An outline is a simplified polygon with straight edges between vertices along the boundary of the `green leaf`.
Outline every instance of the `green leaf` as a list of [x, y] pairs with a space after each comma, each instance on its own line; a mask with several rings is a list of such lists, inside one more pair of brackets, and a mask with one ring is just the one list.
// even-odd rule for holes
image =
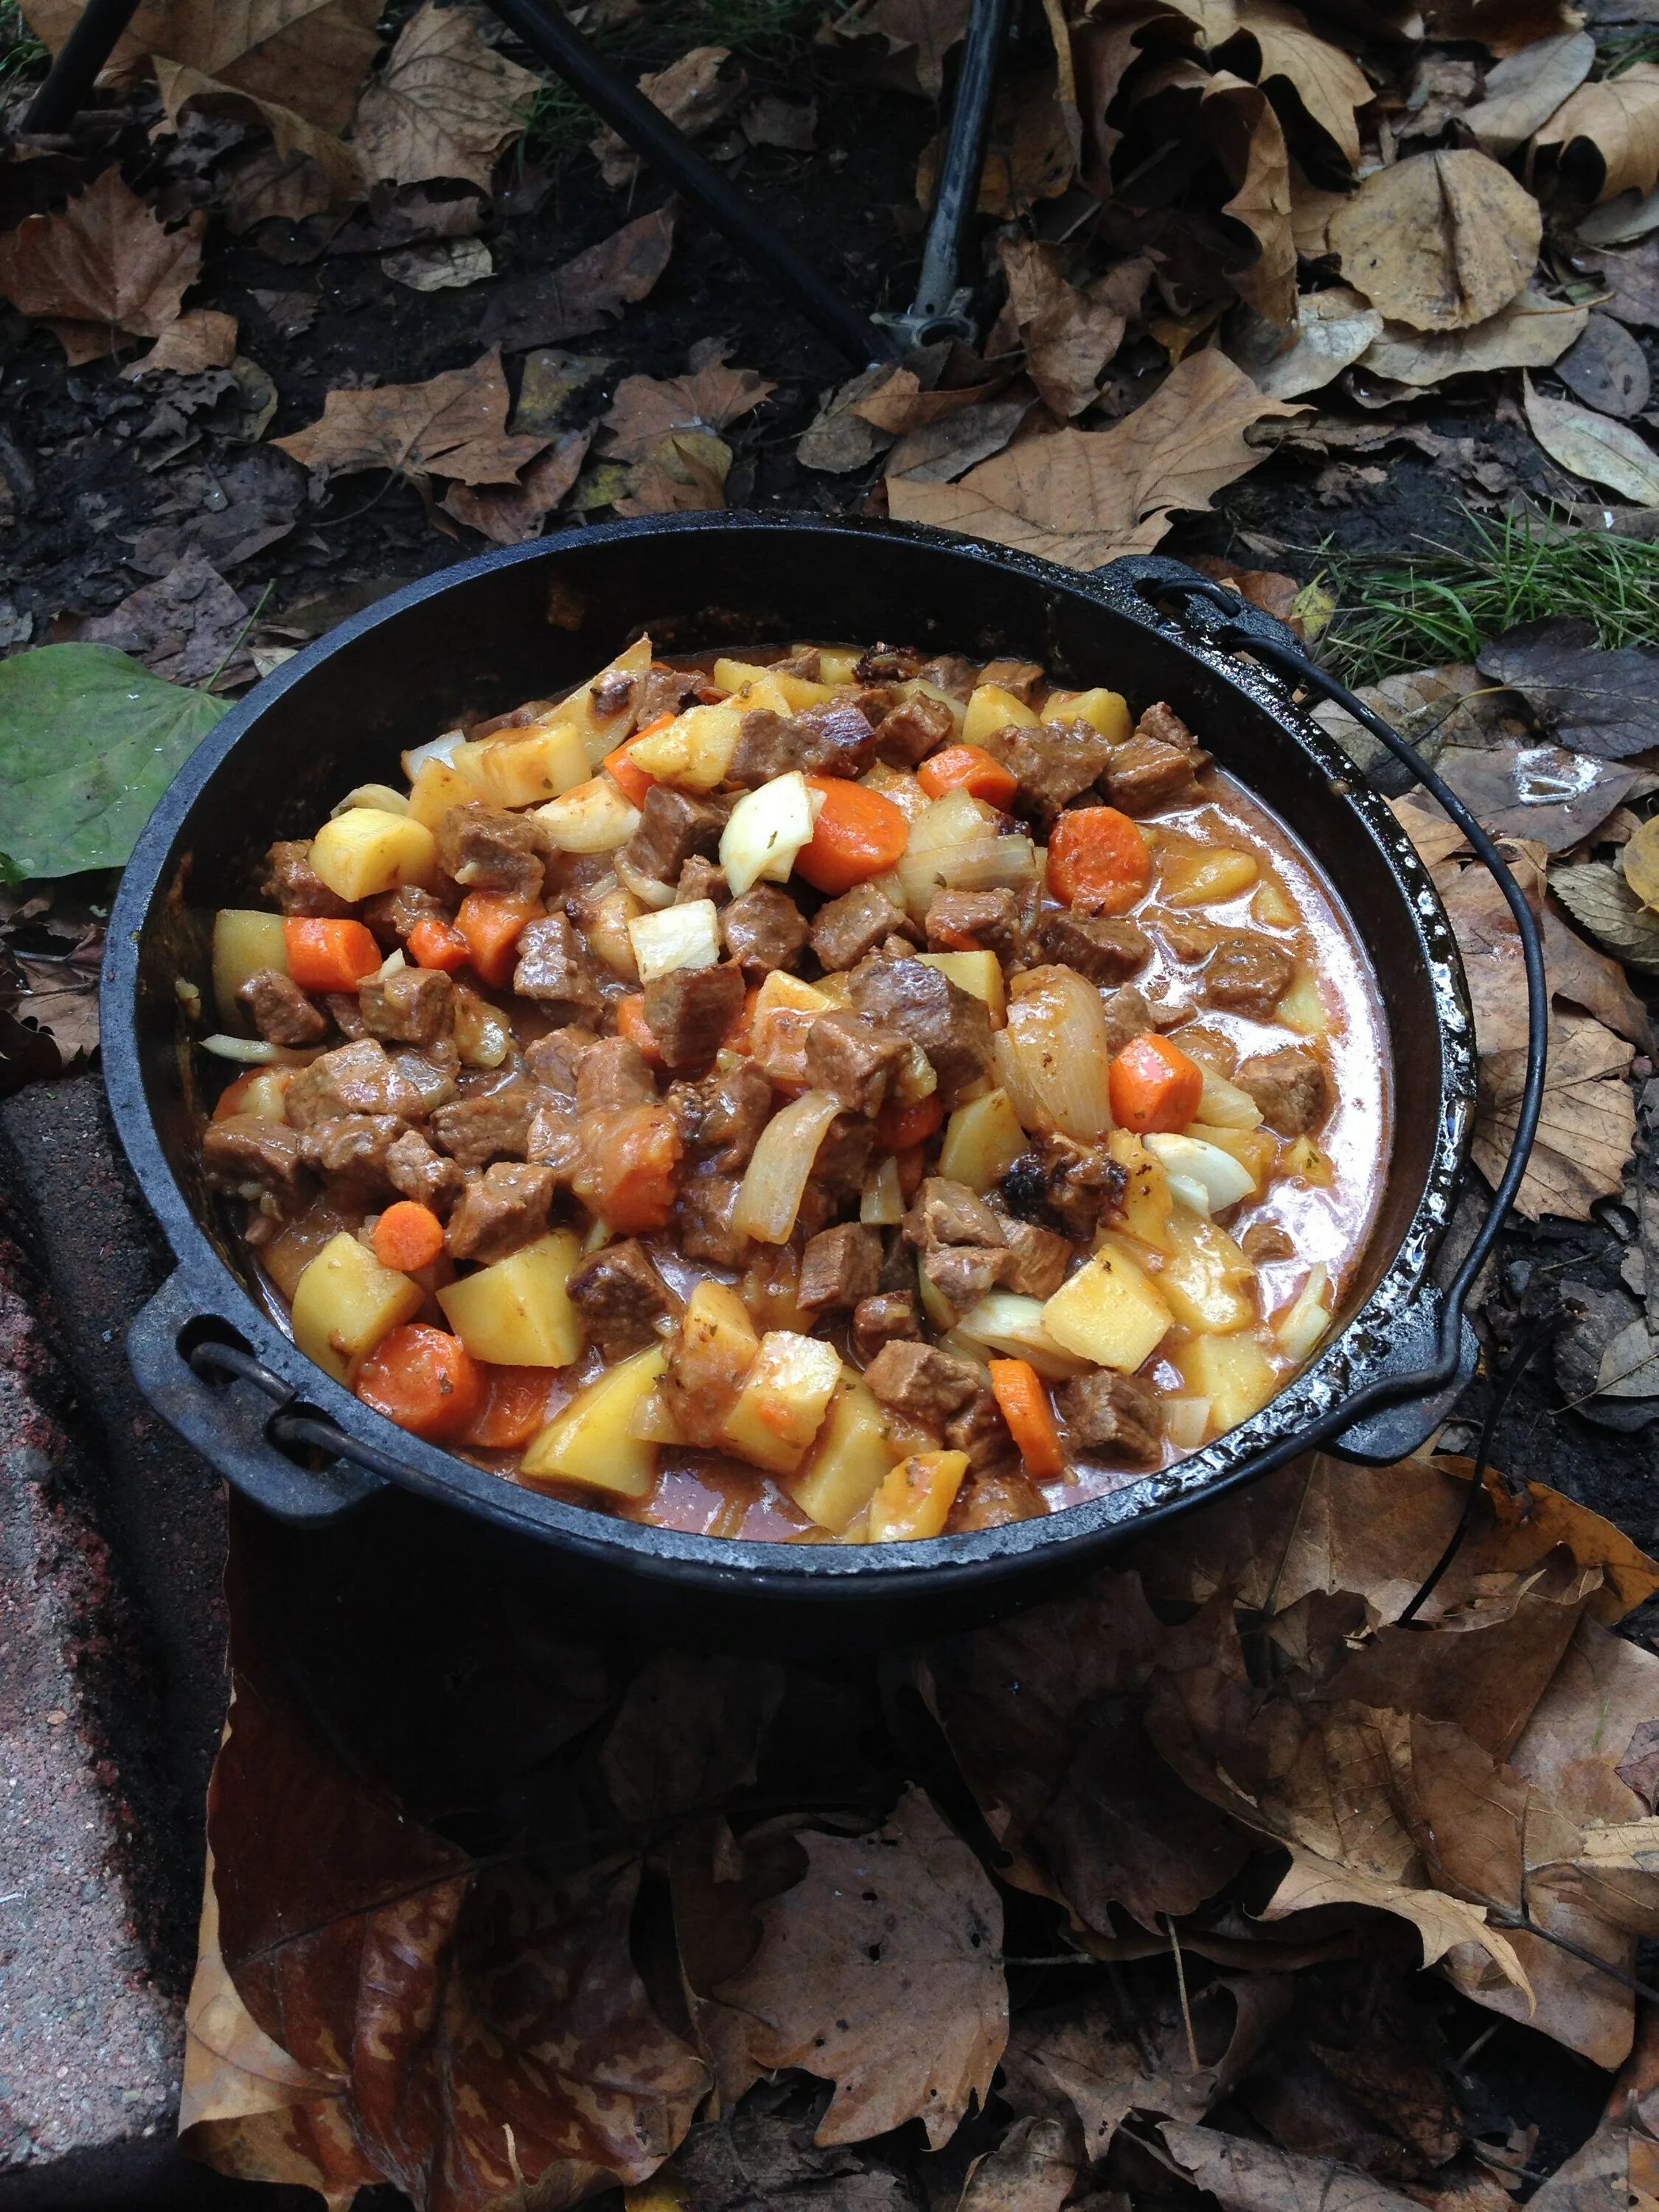
[[6, 792], [5, 832], [8, 857], [23, 878], [51, 877], [124, 864], [161, 795], [198, 743], [228, 709], [226, 702], [156, 678], [127, 655], [109, 647], [71, 643], [44, 647], [0, 661], [0, 785]]

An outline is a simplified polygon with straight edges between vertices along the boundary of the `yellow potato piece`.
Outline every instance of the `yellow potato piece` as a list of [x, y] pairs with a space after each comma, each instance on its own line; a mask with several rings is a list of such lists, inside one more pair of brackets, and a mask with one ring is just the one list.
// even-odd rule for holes
[[1048, 1334], [1062, 1348], [1093, 1363], [1125, 1373], [1134, 1373], [1152, 1353], [1173, 1322], [1170, 1306], [1145, 1271], [1121, 1249], [1099, 1252], [1044, 1304], [1042, 1323]]
[[1321, 1037], [1328, 1032], [1329, 1018], [1317, 978], [1310, 971], [1301, 973], [1275, 1009], [1274, 1019], [1308, 1037]]
[[229, 1031], [251, 1030], [252, 1024], [236, 999], [237, 990], [254, 974], [269, 969], [286, 975], [288, 966], [283, 916], [254, 910], [222, 909], [215, 916], [211, 957], [214, 994], [221, 1023]]
[[1160, 872], [1160, 886], [1164, 901], [1172, 907], [1185, 908], [1235, 897], [1256, 882], [1261, 870], [1254, 854], [1231, 848], [1182, 848], [1170, 852]]
[[977, 686], [969, 699], [961, 732], [963, 743], [982, 744], [986, 738], [1009, 726], [1036, 727], [1041, 717], [1013, 694], [994, 684]]
[[425, 828], [435, 834], [449, 810], [480, 800], [483, 795], [477, 781], [459, 766], [432, 757], [422, 763], [410, 792], [409, 813]]
[[869, 1540], [873, 1543], [900, 1542], [930, 1539], [940, 1535], [969, 1466], [967, 1454], [958, 1451], [933, 1451], [912, 1455], [890, 1470], [871, 1501], [869, 1510]]
[[1006, 1091], [997, 1089], [954, 1111], [946, 1124], [938, 1171], [941, 1176], [963, 1183], [981, 1197], [1002, 1179], [1015, 1160], [1029, 1148], [1029, 1142]]
[[1279, 1383], [1262, 1347], [1251, 1334], [1196, 1337], [1177, 1352], [1176, 1362], [1191, 1392], [1209, 1401], [1211, 1419], [1218, 1433], [1233, 1428], [1259, 1411], [1276, 1392]]
[[1129, 1235], [1158, 1251], [1167, 1253], [1171, 1248], [1170, 1229], [1174, 1201], [1164, 1168], [1137, 1134], [1120, 1127], [1110, 1132], [1106, 1141], [1110, 1158], [1125, 1170], [1127, 1179], [1121, 1204], [1123, 1226]]
[[483, 799], [498, 807], [514, 809], [545, 803], [588, 780], [592, 773], [586, 747], [576, 726], [568, 722], [547, 727], [533, 726], [485, 742], [478, 757], [476, 771]]
[[691, 790], [709, 790], [723, 780], [735, 750], [744, 709], [732, 702], [690, 708], [663, 731], [635, 740], [629, 747], [629, 757], [639, 769], [657, 778]]
[[525, 1478], [568, 1482], [636, 1499], [649, 1494], [656, 1476], [656, 1446], [632, 1434], [632, 1425], [643, 1401], [653, 1393], [666, 1365], [662, 1347], [653, 1346], [622, 1361], [580, 1392], [531, 1443], [520, 1465]]
[[292, 1302], [291, 1318], [295, 1344], [301, 1352], [337, 1382], [347, 1382], [352, 1364], [375, 1347], [392, 1328], [411, 1318], [423, 1303], [423, 1292], [408, 1276], [386, 1268], [368, 1248], [343, 1231], [321, 1249], [300, 1275]]
[[860, 1377], [844, 1368], [811, 1454], [784, 1485], [794, 1502], [817, 1524], [839, 1534], [871, 1499], [899, 1456], [884, 1410]]
[[1644, 822], [1621, 849], [1621, 865], [1627, 884], [1643, 903], [1651, 908], [1659, 908], [1659, 815]]
[[1042, 719], [1055, 722], [1081, 720], [1090, 724], [1099, 734], [1115, 744], [1126, 743], [1133, 733], [1134, 719], [1123, 696], [1104, 688], [1097, 687], [1079, 692], [1058, 691], [1050, 694], [1043, 705]]
[[1236, 1242], [1213, 1221], [1192, 1215], [1183, 1209], [1172, 1216], [1170, 1226], [1172, 1251], [1158, 1279], [1158, 1286], [1177, 1322], [1197, 1334], [1225, 1334], [1249, 1328], [1257, 1318], [1257, 1276], [1252, 1263]]
[[988, 950], [920, 954], [920, 963], [937, 969], [962, 990], [988, 1005], [994, 1026], [1000, 1027], [1006, 1017], [1006, 994], [1003, 971], [997, 956]]
[[832, 1345], [793, 1331], [781, 1330], [765, 1334], [736, 1403], [724, 1426], [723, 1435], [732, 1451], [755, 1465], [775, 1473], [788, 1474], [797, 1468], [817, 1434], [842, 1374], [841, 1358]]
[[309, 860], [313, 872], [327, 889], [341, 898], [356, 902], [406, 885], [430, 889], [438, 878], [437, 844], [433, 832], [413, 815], [398, 815], [368, 808], [356, 808], [324, 823], [311, 844]]
[[580, 1255], [580, 1242], [573, 1231], [550, 1231], [503, 1260], [450, 1284], [438, 1292], [438, 1301], [456, 1334], [472, 1357], [489, 1363], [552, 1368], [568, 1365], [580, 1357], [584, 1346], [581, 1320], [566, 1294], [566, 1284]]

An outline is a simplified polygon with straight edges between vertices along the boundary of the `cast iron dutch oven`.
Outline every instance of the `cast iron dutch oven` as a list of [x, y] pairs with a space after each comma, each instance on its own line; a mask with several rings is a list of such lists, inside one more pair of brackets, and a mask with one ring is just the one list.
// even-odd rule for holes
[[[698, 1632], [744, 1618], [805, 1643], [870, 1646], [954, 1628], [1054, 1591], [1123, 1538], [1322, 1442], [1355, 1460], [1391, 1461], [1427, 1435], [1474, 1365], [1462, 1301], [1522, 1168], [1541, 1075], [1542, 974], [1532, 919], [1482, 832], [1387, 728], [1347, 702], [1444, 803], [1503, 883], [1526, 947], [1535, 1050], [1516, 1156], [1478, 1244], [1443, 1289], [1430, 1275], [1466, 1159], [1476, 1089], [1473, 1029], [1455, 945], [1430, 880], [1393, 813], [1293, 700], [1293, 685], [1334, 693], [1282, 627], [1174, 562], [1121, 560], [1091, 577], [933, 531], [790, 516], [690, 515], [597, 527], [476, 559], [414, 585], [348, 622], [268, 678], [199, 747], [155, 812], [125, 872], [112, 923], [102, 1000], [103, 1065], [119, 1135], [179, 1263], [128, 1337], [133, 1371], [150, 1403], [238, 1489], [282, 1521], [315, 1524], [360, 1511], [396, 1486], [492, 1525], [570, 1593]], [[210, 1001], [210, 933], [216, 908], [245, 903], [271, 840], [308, 832], [343, 788], [394, 771], [399, 750], [465, 718], [489, 715], [584, 679], [642, 627], [667, 652], [796, 637], [895, 639], [928, 651], [1030, 657], [1066, 684], [1109, 684], [1139, 705], [1169, 700], [1227, 769], [1263, 797], [1322, 865], [1368, 951], [1395, 1049], [1393, 1145], [1376, 1225], [1340, 1328], [1322, 1353], [1256, 1417], [1172, 1469], [1048, 1518], [906, 1547], [785, 1546], [700, 1538], [616, 1521], [487, 1474], [386, 1423], [304, 1359], [252, 1291], [249, 1258], [197, 1164], [202, 1070], [181, 983]]]

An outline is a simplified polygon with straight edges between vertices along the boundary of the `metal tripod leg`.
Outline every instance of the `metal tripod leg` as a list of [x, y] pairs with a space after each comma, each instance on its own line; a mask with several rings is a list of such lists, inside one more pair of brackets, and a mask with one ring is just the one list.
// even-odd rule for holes
[[64, 131], [84, 104], [98, 76], [137, 9], [138, 0], [88, 0], [25, 115], [22, 126], [25, 134], [48, 134]]

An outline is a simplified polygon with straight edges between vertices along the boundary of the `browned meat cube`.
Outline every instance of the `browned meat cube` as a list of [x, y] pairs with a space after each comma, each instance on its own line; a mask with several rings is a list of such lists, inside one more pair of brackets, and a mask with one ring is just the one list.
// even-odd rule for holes
[[1096, 985], [1116, 986], [1139, 971], [1152, 957], [1152, 940], [1133, 921], [1082, 915], [1064, 908], [1044, 915], [1038, 938], [1047, 959], [1069, 966]]
[[983, 1388], [983, 1371], [973, 1362], [946, 1352], [933, 1346], [899, 1340], [888, 1342], [866, 1367], [864, 1378], [874, 1395], [884, 1403], [938, 1431]]
[[694, 853], [684, 864], [676, 886], [674, 904], [687, 904], [706, 899], [718, 907], [725, 907], [731, 896], [726, 871], [705, 857]]
[[1103, 1212], [1118, 1206], [1127, 1182], [1126, 1173], [1102, 1146], [1080, 1144], [1055, 1133], [1046, 1139], [1042, 1147], [1019, 1156], [1003, 1179], [1000, 1192], [1010, 1215], [1045, 1226], [1054, 1226], [1074, 1243], [1084, 1243], [1092, 1237]]
[[933, 894], [925, 919], [928, 947], [933, 951], [991, 950], [1003, 959], [1013, 958], [1020, 949], [1023, 933], [1018, 902], [1013, 892], [1006, 887], [969, 892], [940, 888]]
[[1268, 1127], [1283, 1136], [1294, 1137], [1311, 1132], [1324, 1121], [1333, 1099], [1330, 1080], [1324, 1064], [1316, 1053], [1307, 1046], [1287, 1046], [1271, 1053], [1246, 1060], [1238, 1066], [1235, 1080], [1255, 1101]]
[[1167, 702], [1156, 702], [1142, 713], [1136, 724], [1133, 736], [1149, 739], [1188, 751], [1200, 750], [1192, 730]]
[[578, 1116], [584, 1121], [595, 1114], [624, 1109], [654, 1103], [658, 1095], [653, 1072], [637, 1047], [628, 1039], [607, 1036], [599, 1040], [582, 1054], [576, 1067], [574, 1095]]
[[437, 841], [440, 865], [449, 877], [466, 888], [504, 893], [524, 899], [538, 898], [543, 888], [544, 843], [538, 826], [531, 817], [477, 802], [450, 809], [439, 823]]
[[[829, 1213], [821, 1213], [817, 1226], [840, 1207], [860, 1195], [874, 1149], [874, 1125], [864, 1117], [842, 1111], [830, 1121], [820, 1140], [807, 1196], [820, 1200]], [[805, 1204], [801, 1218], [807, 1218]]]
[[836, 972], [854, 968], [895, 933], [910, 933], [912, 927], [903, 910], [874, 884], [867, 882], [821, 906], [811, 925], [810, 940], [812, 951], [825, 971]]
[[582, 1024], [567, 1024], [532, 1041], [525, 1049], [525, 1064], [532, 1077], [546, 1089], [574, 1095], [577, 1086], [577, 1067], [586, 1049], [598, 1041], [594, 1031]]
[[1010, 1465], [1018, 1455], [1006, 1420], [991, 1390], [987, 1387], [980, 1389], [963, 1407], [946, 1422], [944, 1439], [947, 1448], [967, 1453], [970, 1473], [981, 1473], [994, 1467]]
[[939, 1101], [947, 1112], [961, 1103], [963, 1095], [992, 1063], [991, 1029], [988, 1006], [956, 986], [941, 972], [914, 958], [868, 958], [862, 961], [848, 977], [854, 1010], [897, 1031], [922, 1049], [938, 1073]]
[[1049, 687], [1045, 672], [1039, 665], [1013, 658], [999, 658], [984, 664], [978, 675], [980, 685], [994, 686], [1012, 694], [1028, 708], [1035, 708]]
[[920, 1341], [921, 1331], [915, 1297], [908, 1290], [878, 1293], [860, 1300], [854, 1314], [854, 1344], [860, 1358], [867, 1364], [889, 1343], [898, 1341]]
[[874, 749], [877, 757], [890, 765], [908, 770], [952, 740], [957, 723], [948, 706], [942, 701], [920, 694], [902, 701], [883, 716], [875, 727]]
[[1015, 1293], [1045, 1300], [1060, 1287], [1074, 1249], [1068, 1238], [1053, 1230], [1031, 1223], [1009, 1218], [1001, 1223], [1012, 1261], [1003, 1277], [1004, 1286]]
[[1115, 751], [1102, 781], [1109, 802], [1130, 815], [1144, 814], [1192, 796], [1198, 775], [1207, 763], [1207, 756], [1199, 750], [1179, 748], [1147, 736], [1137, 736]]
[[341, 918], [355, 915], [356, 907], [327, 890], [309, 866], [311, 840], [280, 841], [270, 847], [266, 856], [265, 891], [286, 915], [312, 918]]
[[1295, 1256], [1296, 1248], [1293, 1240], [1280, 1224], [1269, 1220], [1257, 1220], [1245, 1231], [1239, 1242], [1247, 1257], [1257, 1264], [1288, 1260]]
[[641, 678], [623, 670], [612, 668], [604, 672], [592, 682], [590, 695], [594, 715], [607, 720], [619, 717], [634, 701], [642, 686]]
[[558, 913], [529, 921], [518, 939], [518, 962], [512, 981], [514, 992], [544, 1004], [562, 1024], [601, 1018], [605, 1005], [586, 945], [567, 916]]
[[1224, 937], [1203, 970], [1200, 990], [1207, 1004], [1267, 1021], [1295, 978], [1295, 965], [1290, 956], [1271, 939], [1254, 934], [1242, 933]]
[[804, 1072], [810, 1087], [830, 1092], [846, 1109], [871, 1116], [879, 1112], [887, 1099], [890, 1085], [900, 1064], [908, 1058], [908, 1048], [905, 1037], [855, 1014], [837, 1012], [817, 1017], [806, 1030]]
[[513, 1161], [495, 1164], [477, 1176], [470, 1176], [449, 1220], [447, 1234], [447, 1249], [453, 1258], [489, 1264], [507, 1257], [543, 1233], [556, 1186], [554, 1172], [544, 1165]]
[[387, 1178], [398, 1194], [422, 1204], [442, 1215], [459, 1194], [465, 1182], [465, 1172], [454, 1160], [435, 1152], [419, 1132], [406, 1128], [387, 1150], [385, 1164]]
[[422, 1119], [454, 1098], [459, 1092], [459, 1056], [453, 1038], [445, 1037], [421, 1050], [404, 1047], [391, 1055], [390, 1063], [401, 1093], [411, 1095], [416, 1103], [408, 1108], [396, 1107], [408, 1119]]
[[921, 671], [921, 657], [914, 648], [890, 646], [879, 641], [863, 653], [852, 671], [854, 680], [861, 684], [877, 684], [912, 680]]
[[700, 1083], [678, 1082], [671, 1086], [668, 1101], [675, 1112], [684, 1145], [721, 1174], [738, 1174], [746, 1167], [773, 1109], [774, 1097], [770, 1083], [755, 1061], [744, 1058], [724, 1073], [714, 1073]]
[[623, 849], [623, 860], [637, 872], [666, 884], [677, 884], [687, 860], [695, 854], [715, 860], [730, 804], [695, 796], [665, 783], [655, 783], [646, 793], [640, 823]]
[[471, 724], [465, 732], [470, 740], [479, 743], [498, 734], [522, 730], [542, 720], [558, 702], [548, 699], [538, 699], [521, 703], [511, 711]]
[[526, 1144], [526, 1158], [551, 1169], [560, 1182], [572, 1182], [582, 1158], [581, 1129], [573, 1096], [538, 1086]]
[[252, 1199], [267, 1195], [283, 1201], [295, 1198], [301, 1184], [301, 1133], [286, 1123], [252, 1115], [234, 1115], [209, 1122], [203, 1136], [202, 1158], [208, 1181], [214, 1187]]
[[425, 1046], [435, 1043], [453, 1028], [454, 987], [449, 975], [440, 970], [406, 966], [386, 975], [370, 975], [358, 984], [358, 1006], [367, 1034], [386, 1042]]
[[927, 1251], [956, 1245], [1001, 1249], [1006, 1242], [1002, 1221], [966, 1184], [933, 1175], [924, 1179], [902, 1223], [902, 1233], [908, 1243]]
[[727, 781], [752, 789], [792, 770], [849, 776], [857, 774], [873, 757], [876, 740], [871, 724], [855, 704], [837, 700], [814, 706], [786, 718], [767, 709], [755, 709], [743, 715], [737, 745], [727, 770]]
[[807, 646], [769, 664], [775, 673], [793, 675], [808, 682], [821, 681], [822, 647]]
[[1103, 1000], [1109, 1050], [1114, 1055], [1137, 1037], [1153, 1033], [1158, 1028], [1152, 1009], [1143, 994], [1133, 986], [1125, 985], [1106, 995]]
[[302, 1133], [300, 1153], [304, 1164], [354, 1196], [362, 1197], [383, 1192], [389, 1184], [388, 1156], [405, 1126], [395, 1116], [384, 1115], [355, 1115], [313, 1124]]
[[969, 1534], [1045, 1516], [1048, 1509], [1042, 1494], [1018, 1466], [1011, 1462], [980, 1470], [970, 1468], [952, 1506], [945, 1528], [947, 1534]]
[[297, 1048], [316, 1043], [326, 1034], [330, 1024], [325, 1015], [285, 972], [265, 969], [249, 975], [236, 992], [238, 1002], [246, 1008], [261, 1038], [282, 1046]]
[[916, 672], [921, 679], [965, 702], [981, 679], [976, 665], [957, 655], [945, 654], [924, 662]]
[[1096, 784], [1112, 757], [1111, 746], [1087, 722], [1076, 720], [1065, 724], [1045, 724], [1029, 728], [1011, 725], [987, 734], [982, 745], [1015, 775], [1019, 786], [1015, 809], [1043, 823], [1051, 823], [1065, 805]]
[[882, 1261], [882, 1242], [877, 1229], [848, 1223], [822, 1231], [807, 1241], [802, 1258], [797, 1300], [803, 1308], [819, 1310], [852, 1309], [875, 1294]]
[[643, 1017], [665, 1065], [672, 1069], [704, 1065], [712, 1059], [743, 1006], [744, 989], [741, 969], [729, 962], [711, 968], [677, 969], [645, 985]]
[[920, 1263], [921, 1272], [933, 1288], [958, 1315], [967, 1311], [992, 1290], [1006, 1282], [1014, 1255], [1006, 1249], [951, 1244], [922, 1253]]
[[366, 1038], [323, 1054], [295, 1078], [284, 1097], [289, 1121], [298, 1129], [356, 1114], [392, 1114], [408, 1121], [420, 1118], [428, 1109], [420, 1091], [405, 1069], [389, 1057], [379, 1040]]
[[607, 1245], [582, 1263], [568, 1279], [566, 1295], [582, 1315], [592, 1336], [609, 1358], [654, 1340], [653, 1322], [674, 1312], [676, 1304], [642, 1244], [635, 1238]]
[[1164, 1433], [1163, 1407], [1154, 1387], [1135, 1376], [1103, 1370], [1062, 1383], [1057, 1394], [1057, 1403], [1071, 1443], [1079, 1449], [1103, 1453], [1136, 1465], [1155, 1465], [1162, 1457]]
[[694, 1176], [681, 1184], [677, 1198], [676, 1214], [680, 1249], [687, 1259], [705, 1261], [715, 1267], [742, 1268], [752, 1250], [751, 1239], [732, 1228], [732, 1217], [739, 1188], [737, 1178], [718, 1175]]
[[702, 678], [697, 671], [682, 671], [654, 664], [644, 675], [635, 710], [635, 727], [641, 730], [664, 714], [677, 714], [696, 700]]
[[347, 1040], [356, 1042], [369, 1033], [362, 1018], [360, 1002], [357, 993], [325, 993], [323, 1000], [325, 1009], [336, 1027]]
[[759, 884], [732, 901], [720, 914], [720, 934], [727, 953], [750, 982], [759, 982], [769, 972], [788, 968], [807, 942], [808, 927], [793, 899], [781, 888]]
[[494, 1091], [457, 1100], [439, 1109], [432, 1116], [432, 1132], [439, 1146], [466, 1169], [482, 1169], [499, 1156], [524, 1159], [536, 1097], [536, 1087], [524, 1077], [515, 1075]]
[[1224, 933], [1213, 924], [1187, 920], [1161, 910], [1156, 916], [1156, 928], [1174, 957], [1184, 964], [1201, 961], [1215, 950]]
[[362, 919], [381, 942], [404, 943], [422, 921], [434, 919], [447, 921], [451, 919], [451, 908], [433, 892], [412, 885], [403, 886], [365, 902]]

